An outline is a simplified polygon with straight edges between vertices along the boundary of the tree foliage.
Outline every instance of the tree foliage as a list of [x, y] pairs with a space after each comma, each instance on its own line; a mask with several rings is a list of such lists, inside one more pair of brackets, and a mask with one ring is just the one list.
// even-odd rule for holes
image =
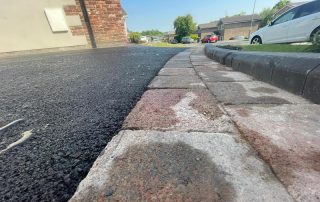
[[241, 16], [246, 15], [246, 12], [242, 11], [242, 12], [236, 14], [230, 17]]
[[130, 41], [133, 43], [140, 43], [141, 35], [139, 32], [131, 32], [129, 35]]
[[163, 34], [161, 31], [154, 29], [156, 30], [151, 29], [153, 30], [148, 30], [141, 32], [141, 35], [146, 36], [159, 36]]
[[275, 16], [274, 15], [280, 10], [290, 3], [292, 2], [289, 0], [281, 0], [272, 8], [268, 8], [262, 9], [264, 10], [260, 13], [261, 19], [262, 17], [261, 27], [265, 26], [270, 22], [272, 21]]
[[180, 41], [182, 37], [188, 36], [192, 34], [196, 29], [196, 23], [194, 23], [193, 18], [191, 15], [187, 15], [185, 16], [181, 16], [177, 17], [175, 21], [174, 22], [174, 26], [175, 30], [178, 40], [179, 41]]

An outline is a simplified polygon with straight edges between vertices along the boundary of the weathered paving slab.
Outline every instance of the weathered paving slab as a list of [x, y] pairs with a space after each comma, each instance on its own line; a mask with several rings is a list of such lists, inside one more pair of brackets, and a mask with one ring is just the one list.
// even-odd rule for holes
[[189, 63], [190, 61], [191, 60], [187, 57], [182, 56], [184, 57], [176, 57], [176, 56], [172, 58], [171, 57], [170, 62], [176, 62], [185, 63]]
[[301, 97], [292, 94], [278, 88], [262, 82], [256, 81], [250, 82], [226, 82], [206, 83], [209, 89], [217, 98], [217, 99], [225, 104], [280, 104], [301, 103], [308, 103], [310, 102]]
[[251, 105], [245, 106], [227, 106], [226, 109], [231, 115], [240, 129], [242, 134], [263, 158], [267, 162], [271, 165], [273, 170], [280, 179], [285, 185], [292, 196], [298, 201], [320, 201], [320, 109], [320, 105], [282, 105], [276, 106], [272, 105], [258, 106]]
[[214, 61], [204, 55], [196, 55], [198, 56], [194, 55], [191, 55], [190, 58], [191, 62], [203, 62], [204, 61], [208, 62], [212, 62]]
[[169, 62], [171, 63], [167, 63], [163, 68], [193, 68], [193, 65], [191, 63], [183, 62], [185, 63], [179, 62]]
[[253, 79], [252, 77], [246, 74], [240, 72], [228, 71], [215, 71], [211, 69], [211, 71], [206, 69], [207, 70], [199, 70], [198, 72], [199, 76], [203, 79], [204, 82], [223, 82], [242, 81], [252, 81]]
[[240, 141], [233, 136], [221, 133], [200, 133], [145, 131], [121, 131], [111, 142], [97, 160], [87, 176], [81, 183], [70, 202], [105, 201], [240, 201], [279, 201], [284, 202], [293, 200], [265, 163], [257, 157], [256, 152], [246, 144]]
[[156, 130], [194, 131], [215, 132], [227, 132], [234, 133], [236, 130], [230, 118], [225, 114], [209, 91], [207, 90], [197, 90], [175, 89], [159, 89], [157, 90], [151, 90], [147, 91], [126, 119], [123, 125], [123, 129]]
[[212, 61], [192, 61], [192, 63], [191, 61], [192, 65], [196, 66], [207, 65], [218, 65], [219, 63]]
[[163, 68], [163, 70], [162, 68], [158, 74], [160, 76], [195, 76], [196, 74], [196, 73], [193, 68], [186, 69], [184, 68]]
[[206, 65], [198, 66], [194, 66], [194, 68], [197, 72], [201, 72], [205, 73], [209, 75], [214, 75], [215, 73], [213, 72], [218, 71], [234, 71], [230, 68], [219, 64], [217, 65]]
[[158, 76], [154, 78], [154, 79], [148, 87], [148, 88], [153, 89], [177, 89], [175, 88], [182, 89], [204, 89], [205, 87], [204, 83], [197, 77], [199, 76]]

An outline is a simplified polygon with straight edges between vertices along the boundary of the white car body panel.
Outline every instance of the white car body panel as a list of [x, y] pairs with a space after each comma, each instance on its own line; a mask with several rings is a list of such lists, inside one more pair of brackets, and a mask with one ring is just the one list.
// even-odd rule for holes
[[[283, 43], [302, 42], [309, 41], [311, 34], [316, 28], [320, 27], [320, 12], [312, 14], [301, 17], [281, 23], [267, 26], [251, 34], [250, 41], [252, 41], [253, 37], [258, 36], [262, 39], [263, 44]], [[278, 18], [277, 20], [286, 14], [290, 12], [289, 10], [288, 12]]]

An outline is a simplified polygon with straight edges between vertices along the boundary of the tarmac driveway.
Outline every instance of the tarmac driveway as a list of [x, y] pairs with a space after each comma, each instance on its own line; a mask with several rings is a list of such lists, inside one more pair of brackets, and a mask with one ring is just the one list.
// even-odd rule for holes
[[[139, 47], [126, 47], [45, 54], [4, 59], [0, 60], [0, 192], [0, 201], [67, 201], [75, 191], [78, 184], [86, 175], [92, 164], [106, 145], [121, 126], [124, 119], [137, 102], [149, 83], [168, 59], [184, 49]], [[13, 125], [1, 129], [4, 126], [16, 121]]]

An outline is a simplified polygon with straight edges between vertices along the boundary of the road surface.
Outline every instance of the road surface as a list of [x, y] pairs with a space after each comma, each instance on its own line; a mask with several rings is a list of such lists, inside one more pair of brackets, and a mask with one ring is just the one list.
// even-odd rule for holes
[[0, 201], [67, 201], [75, 191], [79, 183], [86, 175], [96, 158], [113, 136], [120, 128], [124, 119], [139, 99], [148, 84], [168, 59], [184, 49], [152, 48], [139, 46], [77, 51], [26, 56], [0, 60], [0, 192]]

